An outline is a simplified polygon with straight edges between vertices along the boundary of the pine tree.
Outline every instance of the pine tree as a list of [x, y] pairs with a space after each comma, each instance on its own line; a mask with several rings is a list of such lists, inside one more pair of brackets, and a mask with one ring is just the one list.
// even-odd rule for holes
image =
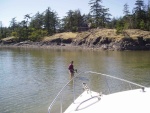
[[63, 24], [65, 31], [69, 31], [76, 32], [80, 29], [81, 29], [84, 24], [84, 19], [82, 15], [81, 14], [80, 10], [74, 10], [76, 11], [69, 10], [69, 12], [67, 12], [67, 16], [63, 18]]
[[123, 13], [126, 15], [124, 16], [128, 16], [130, 13], [129, 9], [129, 5], [127, 4], [128, 3], [124, 4], [124, 6]]
[[30, 23], [30, 27], [36, 29], [36, 30], [41, 29], [42, 29], [44, 23], [43, 20], [43, 14], [40, 14], [38, 11], [34, 16], [34, 18], [33, 16]]
[[90, 0], [89, 4], [91, 8], [90, 7], [90, 12], [92, 15], [95, 21], [94, 20], [95, 26], [96, 27], [102, 26], [102, 17], [101, 19], [102, 15], [102, 11], [103, 7], [100, 3], [102, 3], [102, 0]]
[[147, 12], [147, 19], [146, 23], [147, 29], [148, 30], [150, 31], [150, 0], [148, 1]]
[[49, 35], [54, 35], [52, 34], [56, 33], [56, 27], [58, 23], [58, 20], [57, 13], [53, 11], [51, 11], [51, 10], [48, 6], [48, 8], [45, 12], [44, 18], [43, 22], [44, 20], [44, 27], [47, 31]]
[[[135, 2], [136, 7], [134, 9], [134, 15], [133, 13], [134, 17], [134, 22], [135, 26], [134, 24], [135, 28], [136, 28], [140, 29], [141, 27], [141, 25], [144, 25], [140, 23], [142, 22], [143, 23], [144, 22], [145, 24], [146, 16], [146, 12], [144, 10], [144, 1], [142, 0], [136, 0], [136, 4]], [[142, 27], [143, 29], [143, 26]]]
[[95, 21], [91, 23], [95, 24], [91, 26], [100, 27], [105, 27], [106, 25], [106, 23], [108, 23], [110, 19], [109, 15], [110, 16], [112, 15], [108, 13], [109, 9], [110, 8], [103, 8], [105, 7], [100, 4], [101, 2], [102, 4], [102, 0], [91, 0], [89, 3], [89, 4], [91, 7], [90, 12], [92, 16], [93, 19], [91, 20]]
[[12, 18], [12, 20], [10, 22], [10, 28], [13, 32], [17, 26], [16, 17]]
[[108, 14], [109, 8], [103, 8], [102, 11], [102, 17], [101, 15], [102, 21], [102, 27], [106, 27], [106, 24], [110, 22], [108, 21], [112, 20], [110, 18], [111, 14], [109, 12]]
[[129, 7], [130, 6], [126, 3], [125, 5], [124, 3], [123, 15], [124, 13], [124, 19], [123, 17], [124, 21], [124, 27], [125, 29], [132, 28], [132, 21], [131, 23], [132, 18], [130, 14]]

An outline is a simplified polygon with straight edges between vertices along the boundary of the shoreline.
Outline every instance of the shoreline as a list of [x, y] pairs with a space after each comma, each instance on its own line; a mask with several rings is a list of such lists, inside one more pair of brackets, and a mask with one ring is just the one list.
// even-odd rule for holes
[[135, 49], [121, 49], [121, 46], [117, 47], [117, 49], [114, 48], [116, 47], [112, 48], [108, 48], [108, 46], [110, 46], [105, 44], [105, 46], [99, 47], [94, 46], [90, 47], [89, 47], [85, 45], [81, 45], [79, 46], [71, 44], [61, 44], [63, 45], [59, 44], [60, 45], [55, 44], [47, 45], [37, 42], [30, 44], [26, 44], [21, 42], [21, 45], [20, 43], [10, 44], [0, 44], [0, 48], [18, 48], [33, 49], [56, 49], [71, 50], [83, 50], [98, 51], [148, 51], [150, 50], [150, 46], [149, 48], [143, 49], [143, 47], [137, 49], [133, 48]]
[[15, 40], [15, 39], [11, 37], [1, 40], [0, 41], [0, 47], [20, 48], [37, 48], [50, 49], [48, 48], [55, 49], [75, 49], [103, 51], [138, 51], [145, 50], [149, 51], [150, 49], [150, 32], [146, 31], [142, 31], [137, 29], [125, 30], [123, 34], [116, 34], [116, 30], [114, 29], [91, 29], [91, 30], [83, 32], [75, 33], [71, 33], [71, 36], [69, 31], [69, 33], [58, 33], [48, 37], [42, 37], [44, 38], [40, 41], [34, 42], [30, 40], [21, 41]]
[[46, 49], [44, 50], [49, 49], [55, 49], [62, 50], [60, 49], [67, 50], [72, 50], [70, 51], [75, 50], [83, 50], [98, 51], [104, 51], [98, 48], [92, 48], [86, 47], [76, 46], [69, 44], [64, 45], [66, 46], [62, 45], [46, 45], [42, 46], [36, 45], [24, 45], [20, 46], [12, 45], [1, 45], [0, 43], [0, 48], [13, 48], [18, 49], [16, 48], [30, 49]]

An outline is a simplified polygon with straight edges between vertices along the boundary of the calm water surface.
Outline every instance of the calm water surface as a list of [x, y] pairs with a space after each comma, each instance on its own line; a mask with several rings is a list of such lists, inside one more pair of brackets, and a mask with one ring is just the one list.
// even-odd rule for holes
[[[74, 60], [74, 64], [76, 69], [78, 69], [78, 73], [84, 71], [94, 71], [111, 75], [123, 78], [140, 84], [149, 87], [150, 85], [150, 51], [126, 51], [122, 52], [108, 51], [102, 51], [104, 52], [96, 51], [68, 50], [63, 50], [59, 49], [59, 50], [54, 49], [49, 50], [39, 49], [16, 49], [0, 48], [0, 113], [47, 113], [48, 107], [58, 92], [70, 79], [67, 68], [71, 60]], [[117, 82], [108, 78], [97, 75], [91, 75], [87, 74], [86, 76], [81, 76], [77, 77], [75, 85], [76, 92], [81, 93], [82, 91], [82, 87], [81, 83], [85, 82], [89, 85], [91, 89], [97, 91], [101, 91], [108, 95], [108, 90], [110, 89], [111, 93], [115, 92], [119, 90], [127, 87], [127, 85], [120, 83], [118, 83], [123, 85], [118, 85]], [[67, 106], [72, 97], [68, 92], [72, 92], [72, 83], [71, 82], [64, 94], [68, 98], [65, 101], [64, 106]], [[98, 85], [96, 84], [98, 81]]]

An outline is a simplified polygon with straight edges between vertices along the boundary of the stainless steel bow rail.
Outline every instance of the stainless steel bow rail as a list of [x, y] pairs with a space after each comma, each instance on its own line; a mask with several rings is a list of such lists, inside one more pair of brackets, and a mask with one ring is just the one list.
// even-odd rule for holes
[[[101, 73], [90, 71], [85, 71], [87, 72], [82, 72], [78, 74], [77, 74], [65, 85], [63, 87], [58, 93], [48, 108], [48, 113], [51, 113], [51, 110], [52, 108], [59, 96], [61, 96], [61, 95], [64, 90], [72, 80], [73, 82], [73, 96], [75, 101], [75, 97], [74, 84], [74, 79], [78, 76], [82, 74], [89, 74], [87, 73], [95, 74], [108, 77], [118, 80], [131, 84], [137, 86], [141, 88], [144, 93], [145, 91], [145, 89], [146, 87], [142, 85], [136, 83], [123, 79], [113, 76]], [[62, 108], [62, 101], [64, 100], [61, 100], [60, 113], [63, 113]]]

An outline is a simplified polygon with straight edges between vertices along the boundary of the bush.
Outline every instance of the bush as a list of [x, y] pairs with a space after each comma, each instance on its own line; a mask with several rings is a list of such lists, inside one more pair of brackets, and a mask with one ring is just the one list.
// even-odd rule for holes
[[17, 32], [13, 32], [12, 31], [11, 36], [18, 37], [18, 33]]
[[145, 26], [145, 24], [143, 20], [140, 22], [140, 29], [144, 30]]
[[118, 21], [116, 27], [116, 31], [117, 29], [116, 34], [121, 34], [123, 31], [124, 27], [124, 23], [122, 21]]
[[45, 36], [47, 36], [48, 32], [44, 30], [36, 30], [30, 33], [32, 34], [29, 35], [29, 39], [32, 41], [39, 41]]

